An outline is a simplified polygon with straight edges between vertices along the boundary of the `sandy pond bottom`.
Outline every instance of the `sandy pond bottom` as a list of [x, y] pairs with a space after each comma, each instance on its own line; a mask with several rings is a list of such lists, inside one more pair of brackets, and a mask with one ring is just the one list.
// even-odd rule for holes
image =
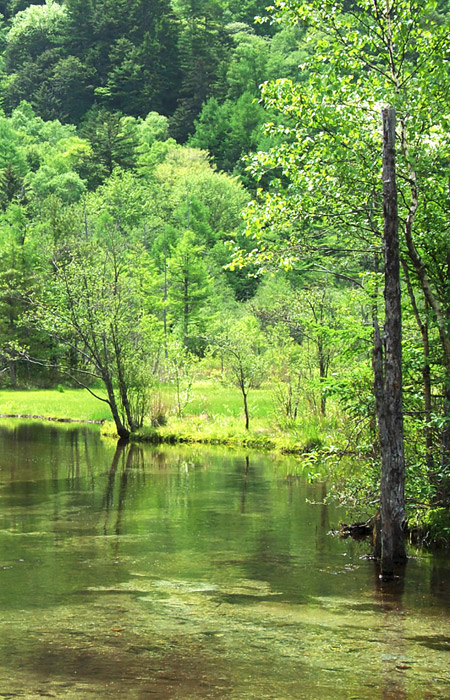
[[310, 504], [324, 496], [324, 485], [308, 485], [299, 479], [285, 479], [278, 465], [267, 458], [199, 450], [125, 448], [102, 442], [95, 430], [8, 423], [0, 429], [0, 698], [131, 699], [190, 700], [208, 698], [248, 699], [409, 700], [450, 699], [450, 663], [449, 562], [447, 557], [412, 554], [404, 579], [382, 587], [371, 562], [361, 559], [365, 545], [333, 538], [326, 533], [345, 516], [327, 507]]

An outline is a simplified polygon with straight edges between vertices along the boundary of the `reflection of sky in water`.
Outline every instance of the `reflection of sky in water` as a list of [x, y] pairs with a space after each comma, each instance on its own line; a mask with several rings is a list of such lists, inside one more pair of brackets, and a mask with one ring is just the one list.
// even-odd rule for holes
[[405, 581], [381, 587], [372, 563], [362, 559], [366, 545], [326, 535], [343, 517], [343, 512], [305, 502], [320, 500], [325, 494], [323, 484], [308, 485], [299, 479], [286, 479], [269, 457], [239, 455], [221, 450], [136, 447], [117, 449], [113, 442], [102, 442], [96, 429], [60, 427], [9, 421], [0, 426], [0, 697], [99, 698], [193, 698], [366, 700], [395, 698], [413, 700], [450, 697], [450, 627], [448, 579], [449, 561], [445, 557], [428, 555], [410, 559]]

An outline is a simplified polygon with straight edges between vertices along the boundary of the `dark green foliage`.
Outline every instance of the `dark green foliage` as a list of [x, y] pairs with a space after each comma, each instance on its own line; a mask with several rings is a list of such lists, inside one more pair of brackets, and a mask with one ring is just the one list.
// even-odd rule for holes
[[[97, 110], [143, 118], [151, 111], [170, 117], [170, 134], [183, 144], [195, 131], [195, 144], [209, 149], [219, 167], [232, 173], [243, 153], [258, 147], [261, 125], [266, 118], [262, 108], [251, 100], [258, 97], [260, 83], [271, 77], [285, 74], [282, 61], [297, 63], [296, 44], [280, 44], [272, 53], [270, 36], [278, 31], [278, 26], [254, 21], [254, 16], [265, 16], [265, 0], [198, 2], [194, 0], [63, 0], [50, 3], [12, 0], [0, 4], [0, 10], [9, 21], [4, 32], [4, 76], [1, 99], [8, 114], [25, 99], [45, 119], [57, 119], [63, 123], [83, 124], [83, 133]], [[86, 173], [92, 187], [111, 170], [111, 163], [103, 157], [99, 173]], [[95, 144], [94, 158], [99, 150]]]
[[92, 147], [92, 156], [86, 166], [86, 175], [92, 187], [101, 183], [104, 179], [112, 174], [115, 167], [129, 168], [133, 167], [136, 161], [135, 149], [137, 145], [137, 138], [134, 119], [122, 116], [119, 112], [111, 112], [104, 108], [94, 108], [87, 115], [80, 129], [81, 135], [88, 139]]
[[176, 4], [177, 11], [182, 21], [179, 45], [180, 66], [182, 74], [182, 78], [179, 103], [171, 121], [171, 133], [177, 140], [184, 142], [193, 130], [193, 123], [200, 111], [203, 103], [214, 88], [220, 64], [225, 57], [227, 48], [223, 12], [219, 3], [211, 1], [199, 3], [192, 0], [179, 0]]
[[[15, 17], [8, 39], [6, 54], [6, 69], [11, 76], [6, 89], [6, 105], [11, 110], [23, 99], [29, 100], [43, 116], [76, 121], [97, 101], [112, 110], [120, 110], [128, 114], [144, 116], [151, 109], [168, 114], [174, 111], [176, 105], [179, 68], [177, 55], [178, 27], [167, 0], [154, 0], [151, 4], [143, 0], [128, 2], [120, 0], [102, 0], [96, 3], [83, 0], [68, 0], [64, 5], [41, 6], [33, 13], [29, 8]], [[37, 21], [38, 16], [45, 21]]]
[[265, 35], [271, 35], [275, 33], [276, 29], [269, 21], [260, 21], [267, 17], [267, 0], [229, 0], [228, 4], [229, 10], [234, 19], [246, 23], [254, 28], [255, 32]]

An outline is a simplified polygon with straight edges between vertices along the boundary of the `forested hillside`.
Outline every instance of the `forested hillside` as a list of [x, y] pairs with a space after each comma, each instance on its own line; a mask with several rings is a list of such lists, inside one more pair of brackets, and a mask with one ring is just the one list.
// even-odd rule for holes
[[450, 269], [448, 180], [449, 164], [449, 27], [447, 6], [430, 2], [362, 4], [279, 1], [266, 11], [266, 0], [74, 0], [38, 2], [1, 1], [0, 132], [0, 346], [4, 387], [83, 385], [95, 394], [102, 385], [119, 433], [125, 436], [148, 420], [159, 421], [152, 397], [158, 383], [172, 381], [177, 388], [179, 415], [195, 372], [234, 384], [242, 394], [247, 429], [251, 415], [247, 394], [261, 385], [272, 387], [276, 430], [298, 430], [305, 410], [323, 418], [330, 412], [343, 418], [339, 434], [321, 438], [341, 451], [363, 454], [376, 466], [378, 457], [376, 418], [381, 399], [389, 413], [389, 397], [382, 396], [383, 368], [379, 361], [385, 350], [383, 295], [384, 265], [381, 109], [388, 106], [397, 111], [398, 206], [402, 298], [403, 390], [408, 499], [431, 506], [447, 506], [450, 490]]
[[267, 22], [254, 24], [254, 16], [265, 14], [265, 0], [251, 0], [242, 3], [219, 0], [200, 2], [193, 0], [133, 0], [129, 2], [118, 0], [68, 0], [64, 2], [31, 3], [10, 1], [0, 5], [4, 18], [2, 32], [2, 104], [8, 115], [24, 100], [30, 103], [37, 115], [44, 119], [76, 124], [82, 136], [89, 137], [100, 125], [113, 130], [119, 115], [143, 119], [152, 111], [168, 118], [168, 134], [182, 144], [192, 136], [194, 145], [210, 149], [219, 167], [232, 171], [241, 155], [259, 143], [264, 114], [253, 98], [259, 96], [259, 84], [268, 78], [297, 76], [302, 32], [291, 28], [275, 28]]
[[[232, 248], [252, 249], [245, 236], [242, 214], [256, 184], [246, 169], [245, 154], [279, 140], [267, 136], [263, 126], [270, 116], [259, 101], [259, 85], [266, 79], [282, 76], [295, 78], [304, 45], [302, 29], [278, 26], [256, 16], [265, 14], [265, 2], [139, 0], [135, 2], [69, 0], [42, 4], [11, 1], [2, 4], [1, 140], [0, 161], [2, 224], [2, 349], [8, 368], [2, 379], [13, 386], [47, 384], [68, 361], [72, 370], [88, 372], [99, 359], [78, 352], [87, 341], [83, 328], [65, 328], [71, 317], [70, 300], [80, 300], [81, 289], [66, 290], [70, 298], [60, 299], [54, 289], [71, 264], [88, 271], [93, 265], [96, 289], [86, 286], [86, 304], [95, 304], [109, 286], [111, 274], [137, 277], [144, 274], [145, 300], [129, 297], [127, 323], [121, 318], [123, 335], [143, 319], [153, 327], [148, 335], [155, 354], [146, 373], [160, 366], [161, 347], [167, 359], [169, 338], [201, 358], [227, 316], [234, 318], [258, 289], [257, 275], [227, 270]], [[110, 304], [124, 302], [109, 300], [101, 313], [116, 313]], [[111, 319], [95, 318], [96, 331]], [[93, 374], [105, 379], [98, 365]], [[149, 349], [142, 346], [142, 355], [149, 358]], [[63, 327], [54, 324], [61, 314]], [[114, 267], [118, 257], [124, 269]]]

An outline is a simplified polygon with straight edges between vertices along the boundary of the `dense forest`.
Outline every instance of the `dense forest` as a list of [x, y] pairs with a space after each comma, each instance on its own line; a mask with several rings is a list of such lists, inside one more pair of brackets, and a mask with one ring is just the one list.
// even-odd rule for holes
[[378, 459], [377, 416], [389, 413], [389, 396], [383, 395], [383, 356], [387, 348], [383, 294], [384, 267], [381, 110], [388, 104], [397, 111], [397, 182], [402, 302], [403, 393], [407, 497], [441, 517], [450, 499], [450, 410], [449, 77], [450, 24], [446, 5], [425, 1], [389, 3], [276, 2], [269, 9], [265, 0], [49, 0], [44, 4], [9, 0], [1, 2], [0, 127], [0, 325], [3, 387], [83, 386], [96, 395], [102, 385], [118, 430], [124, 436], [159, 417], [151, 413], [155, 385], [213, 371], [240, 389], [249, 428], [248, 392], [266, 382], [274, 388], [274, 416], [283, 430], [296, 430], [305, 408], [323, 418], [332, 409], [347, 417], [341, 435], [333, 437], [340, 450], [364, 455], [373, 469]]

